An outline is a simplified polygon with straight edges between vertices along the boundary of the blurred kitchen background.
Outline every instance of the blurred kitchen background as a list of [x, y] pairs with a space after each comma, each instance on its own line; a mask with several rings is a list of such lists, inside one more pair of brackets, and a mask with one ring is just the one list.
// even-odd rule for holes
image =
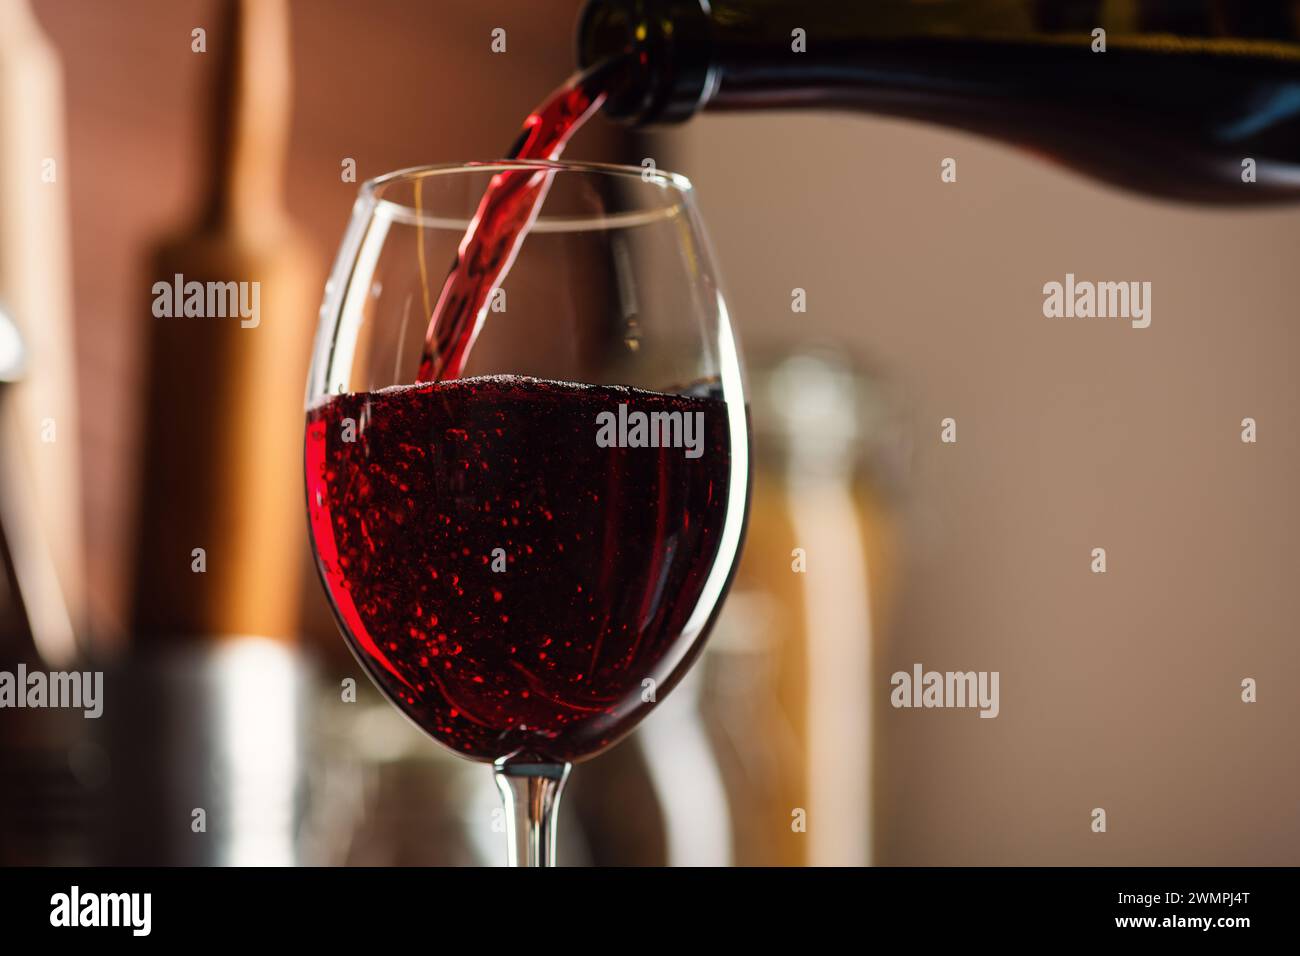
[[[732, 595], [701, 664], [627, 743], [575, 769], [563, 806], [561, 862], [573, 864], [1300, 864], [1297, 539], [1300, 477], [1296, 210], [1214, 211], [1145, 201], [1083, 180], [997, 144], [897, 120], [772, 114], [700, 119], [672, 131], [637, 135], [598, 120], [576, 137], [566, 157], [675, 168], [695, 181], [748, 359], [758, 460], [748, 546]], [[0, 863], [502, 864], [505, 851], [491, 774], [426, 740], [375, 692], [346, 651], [310, 566], [301, 495], [301, 399], [320, 289], [362, 180], [402, 166], [498, 158], [533, 105], [572, 70], [576, 1], [260, 0], [243, 9], [219, 0], [0, 0], [0, 306], [22, 333], [24, 362], [0, 318], [0, 667], [104, 668], [105, 717], [58, 711], [0, 710]], [[150, 286], [180, 267], [263, 277], [263, 328], [235, 337], [152, 318]], [[1153, 326], [1044, 320], [1041, 287], [1064, 276], [1152, 282]], [[1001, 715], [889, 708], [889, 674], [921, 662], [927, 669], [1001, 671]], [[188, 541], [240, 556], [217, 573], [191, 574]], [[1107, 548], [1109, 572], [1090, 574], [1092, 548]], [[958, 183], [939, 182], [943, 158], [958, 159]], [[1245, 416], [1258, 419], [1258, 444], [1239, 441]], [[1259, 681], [1259, 703], [1240, 702], [1245, 677]], [[940, 443], [940, 421], [956, 419], [958, 443]], [[358, 680], [357, 703], [339, 700], [344, 677]], [[1108, 832], [1092, 833], [1092, 808], [1107, 809]], [[791, 313], [793, 289], [806, 290], [807, 314]], [[507, 52], [491, 52], [492, 29], [506, 30]]]

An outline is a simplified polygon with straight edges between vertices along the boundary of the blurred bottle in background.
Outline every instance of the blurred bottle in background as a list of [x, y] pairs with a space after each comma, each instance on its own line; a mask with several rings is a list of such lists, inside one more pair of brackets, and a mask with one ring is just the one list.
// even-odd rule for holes
[[864, 865], [871, 862], [873, 709], [879, 682], [872, 680], [872, 660], [884, 632], [897, 563], [892, 503], [905, 447], [888, 387], [835, 350], [805, 350], [769, 364], [751, 363], [751, 406], [757, 466], [746, 548], [732, 591], [710, 645], [703, 704], [722, 766], [734, 823], [735, 863], [742, 865]]

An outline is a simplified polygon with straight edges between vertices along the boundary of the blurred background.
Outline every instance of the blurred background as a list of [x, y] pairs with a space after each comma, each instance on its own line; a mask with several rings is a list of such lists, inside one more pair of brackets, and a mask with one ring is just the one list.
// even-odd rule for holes
[[[678, 129], [639, 135], [597, 119], [576, 137], [565, 156], [680, 170], [696, 184], [748, 361], [759, 468], [745, 560], [704, 659], [658, 713], [621, 746], [576, 768], [565, 799], [561, 863], [702, 865], [1017, 864], [1298, 864], [1300, 844], [1295, 552], [1300, 522], [1300, 398], [1291, 365], [1300, 348], [1292, 275], [1300, 231], [1296, 210], [1214, 211], [1128, 196], [968, 135], [883, 118], [767, 115], [699, 118]], [[301, 498], [301, 400], [319, 293], [361, 181], [402, 166], [498, 158], [531, 108], [572, 70], [576, 2], [333, 0], [253, 3], [239, 31], [217, 0], [0, 0], [0, 305], [22, 333], [26, 361], [7, 372], [0, 324], [0, 559], [0, 668], [104, 669], [106, 708], [100, 721], [75, 712], [0, 709], [0, 862], [14, 863], [502, 864], [506, 853], [489, 772], [440, 750], [383, 701], [345, 650], [311, 566]], [[262, 331], [237, 341], [151, 317], [154, 280], [232, 263], [266, 283]], [[1152, 282], [1153, 326], [1044, 321], [1041, 286], [1064, 275]], [[920, 662], [928, 669], [1000, 671], [1001, 714], [889, 708], [889, 674]], [[238, 557], [229, 573], [191, 574], [187, 543], [199, 539]], [[939, 182], [942, 158], [958, 159], [958, 183]], [[1239, 441], [1245, 416], [1259, 421], [1258, 444]], [[1108, 573], [1089, 572], [1094, 547], [1107, 548]], [[1259, 681], [1259, 703], [1240, 702], [1245, 677]], [[939, 442], [942, 419], [957, 420], [958, 443]], [[1094, 807], [1107, 809], [1107, 833], [1091, 832]], [[357, 702], [339, 700], [344, 678], [357, 679]], [[792, 290], [806, 290], [807, 314], [791, 312]], [[507, 51], [492, 53], [493, 29], [506, 30]]]

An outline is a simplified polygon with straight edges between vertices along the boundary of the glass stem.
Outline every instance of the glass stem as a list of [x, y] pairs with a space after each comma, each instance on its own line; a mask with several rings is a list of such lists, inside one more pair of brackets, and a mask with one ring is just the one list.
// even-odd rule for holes
[[537, 761], [512, 756], [499, 759], [494, 765], [495, 779], [503, 800], [507, 817], [508, 837], [507, 862], [510, 867], [550, 867], [556, 865], [556, 829], [560, 799], [572, 764]]

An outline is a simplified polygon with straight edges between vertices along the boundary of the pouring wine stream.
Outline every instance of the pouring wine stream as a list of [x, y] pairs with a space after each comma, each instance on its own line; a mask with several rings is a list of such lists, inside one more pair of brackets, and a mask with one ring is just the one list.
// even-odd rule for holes
[[[493, 297], [506, 278], [524, 240], [539, 213], [555, 174], [550, 170], [505, 170], [494, 175], [459, 245], [458, 252], [430, 317], [417, 382], [430, 382], [460, 377]], [[611, 89], [622, 59], [612, 57], [572, 76], [528, 116], [518, 139], [506, 155], [511, 160], [558, 160], [572, 135], [600, 109]]]

